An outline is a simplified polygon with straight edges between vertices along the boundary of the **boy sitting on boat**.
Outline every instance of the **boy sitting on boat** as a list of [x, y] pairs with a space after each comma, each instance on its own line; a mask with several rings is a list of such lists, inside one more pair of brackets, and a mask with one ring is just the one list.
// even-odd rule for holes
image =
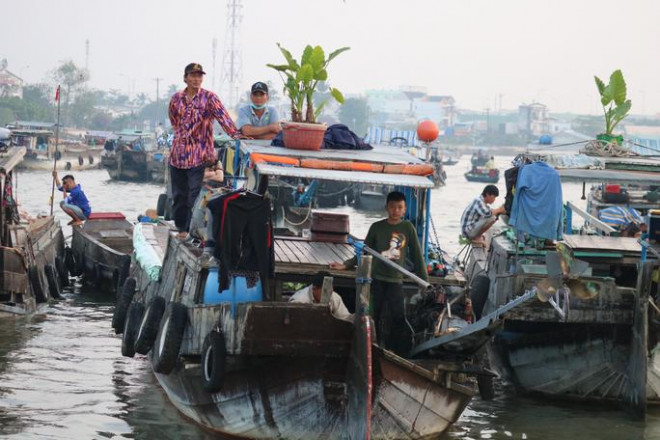
[[55, 169], [52, 173], [57, 189], [62, 191], [64, 200], [60, 201], [60, 206], [64, 212], [73, 219], [67, 224], [74, 226], [80, 225], [91, 215], [91, 208], [88, 200], [80, 185], [76, 183], [73, 175], [64, 175], [61, 184]]
[[[329, 273], [319, 273], [314, 278], [311, 285], [305, 287], [295, 292], [289, 300], [289, 302], [296, 303], [312, 304], [313, 303], [317, 304], [321, 302], [323, 281], [325, 276], [329, 276]], [[333, 291], [330, 296], [328, 306], [329, 304], [330, 311], [335, 318], [348, 321], [353, 323], [354, 318], [352, 314], [348, 311], [339, 295]]]
[[481, 195], [473, 200], [465, 209], [461, 218], [461, 231], [464, 236], [472, 241], [473, 244], [477, 244], [482, 246], [486, 245], [484, 233], [493, 226], [496, 221], [499, 214], [505, 213], [504, 205], [494, 209], [489, 206], [493, 203], [499, 195], [499, 189], [494, 185], [487, 185], [483, 190]]
[[[403, 267], [407, 256], [414, 264], [414, 273], [424, 280], [428, 279], [426, 268], [420, 245], [415, 228], [411, 222], [404, 219], [406, 208], [406, 200], [404, 194], [394, 190], [387, 195], [386, 204], [387, 218], [372, 224], [365, 239], [365, 245], [373, 249]], [[373, 316], [379, 329], [389, 329], [385, 345], [396, 353], [402, 355], [407, 354], [410, 348], [411, 338], [411, 332], [406, 323], [404, 310], [403, 291], [403, 275], [398, 271], [387, 266], [378, 260], [374, 260], [372, 270], [372, 280], [371, 288], [373, 303]], [[353, 268], [357, 262], [357, 256], [342, 263], [334, 262], [329, 264], [331, 269], [342, 270]], [[384, 303], [388, 304], [391, 322], [381, 322]]]

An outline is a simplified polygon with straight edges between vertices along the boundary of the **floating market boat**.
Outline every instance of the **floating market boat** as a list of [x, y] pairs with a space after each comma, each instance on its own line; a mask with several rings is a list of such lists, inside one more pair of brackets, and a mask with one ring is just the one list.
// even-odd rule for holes
[[83, 275], [86, 280], [92, 282], [96, 288], [106, 290], [115, 293], [123, 284], [129, 272], [133, 247], [133, 224], [127, 220], [122, 213], [114, 212], [93, 212], [83, 225], [72, 228], [73, 232], [71, 247], [74, 260], [73, 264], [75, 275]]
[[13, 145], [26, 147], [26, 155], [19, 165], [20, 169], [47, 171], [53, 169], [54, 164], [59, 171], [73, 171], [99, 168], [102, 150], [98, 148], [93, 148], [79, 141], [73, 141], [65, 139], [60, 139], [56, 149], [54, 132], [47, 129], [36, 129], [15, 128], [11, 129]]
[[164, 183], [167, 169], [167, 150], [157, 150], [153, 135], [140, 131], [122, 131], [112, 135], [105, 141], [104, 153], [101, 159], [102, 167], [106, 169], [112, 180], [142, 182], [153, 181], [159, 183]]
[[12, 182], [16, 168], [24, 157], [26, 151], [24, 147], [5, 146], [0, 153], [0, 204], [3, 208], [0, 212], [0, 290], [0, 316], [25, 315], [43, 311], [51, 298], [59, 298], [62, 285], [68, 285], [68, 276], [63, 259], [64, 255], [64, 239], [61, 229], [53, 216], [41, 217], [34, 219], [19, 215]]
[[[456, 273], [443, 278], [430, 277], [435, 289], [419, 295], [415, 285], [405, 284], [406, 295], [418, 299], [409, 305], [417, 349], [406, 359], [379, 345], [368, 310], [371, 256], [363, 256], [359, 271], [330, 271], [327, 264], [354, 256], [354, 247], [346, 242], [345, 232], [312, 230], [311, 237], [274, 236], [270, 202], [257, 189], [268, 188], [269, 180], [278, 177], [389, 185], [407, 194], [408, 217], [416, 227], [425, 251], [429, 243], [428, 212], [432, 180], [420, 175], [296, 167], [252, 159], [261, 152], [296, 160], [310, 156], [338, 161], [340, 157], [387, 166], [389, 157], [371, 152], [337, 151], [310, 152], [269, 147], [264, 143], [248, 141], [237, 143], [238, 168], [253, 170], [249, 188], [220, 190], [217, 203], [225, 210], [218, 227], [234, 228], [240, 218], [242, 231], [214, 229], [214, 236], [226, 239], [244, 237], [235, 246], [218, 240], [222, 270], [203, 257], [198, 243], [177, 240], [167, 224], [140, 224], [136, 226], [134, 277], [129, 277], [118, 300], [113, 325], [122, 335], [122, 354], [147, 353], [157, 379], [171, 401], [183, 414], [216, 433], [244, 438], [436, 438], [456, 421], [476, 391], [475, 376], [489, 374], [474, 364], [474, 352], [490, 337], [492, 318], [480, 327], [481, 337], [454, 338], [448, 319], [466, 324], [471, 312], [461, 305], [463, 279]], [[329, 271], [320, 304], [297, 304], [286, 301], [293, 292], [290, 282], [307, 283], [320, 271]], [[341, 295], [348, 308], [356, 313], [353, 322], [334, 318], [327, 304], [333, 289]], [[452, 343], [423, 346], [438, 335], [450, 337]], [[453, 313], [437, 313], [454, 305]], [[231, 258], [235, 250], [245, 257]]]
[[[658, 315], [648, 307], [657, 300], [650, 295], [653, 271], [659, 269], [658, 260], [643, 262], [641, 245], [636, 238], [617, 237], [614, 229], [573, 204], [565, 203], [566, 223], [561, 241], [551, 243], [545, 240], [521, 239], [521, 233], [511, 228], [505, 233], [496, 235], [492, 240], [488, 254], [481, 248], [473, 248], [466, 271], [472, 287], [476, 314], [486, 314], [525, 291], [535, 290], [540, 300], [547, 303], [529, 302], [506, 313], [503, 331], [497, 334], [489, 347], [490, 362], [493, 368], [520, 393], [567, 399], [616, 403], [630, 408], [641, 417], [645, 414], [647, 402], [659, 402], [660, 380], [660, 364], [655, 354]], [[625, 173], [602, 170], [565, 170], [557, 170], [562, 179], [588, 181], [592, 178], [603, 178], [603, 172], [630, 182], [642, 178], [643, 173], [631, 171]], [[573, 216], [581, 216], [598, 235], [575, 235], [585, 228], [573, 228]], [[514, 197], [520, 197], [521, 191], [517, 190]]]
[[490, 169], [483, 167], [474, 167], [473, 169], [465, 173], [464, 175], [466, 179], [471, 182], [496, 183], [498, 182], [500, 177], [498, 169]]

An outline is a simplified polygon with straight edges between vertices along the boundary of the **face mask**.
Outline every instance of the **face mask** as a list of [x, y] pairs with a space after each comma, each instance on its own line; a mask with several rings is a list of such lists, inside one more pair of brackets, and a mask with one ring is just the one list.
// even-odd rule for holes
[[266, 104], [260, 105], [255, 105], [254, 103], [250, 103], [251, 107], [255, 110], [261, 110], [266, 108], [267, 106]]

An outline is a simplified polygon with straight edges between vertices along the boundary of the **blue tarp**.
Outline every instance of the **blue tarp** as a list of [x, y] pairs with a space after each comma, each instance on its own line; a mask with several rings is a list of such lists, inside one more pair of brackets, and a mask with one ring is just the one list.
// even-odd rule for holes
[[535, 237], [556, 240], [561, 238], [562, 214], [562, 191], [560, 179], [556, 170], [544, 162], [534, 162], [534, 163], [522, 166], [518, 174], [515, 193], [509, 221], [510, 226], [514, 227], [517, 231], [527, 233]]

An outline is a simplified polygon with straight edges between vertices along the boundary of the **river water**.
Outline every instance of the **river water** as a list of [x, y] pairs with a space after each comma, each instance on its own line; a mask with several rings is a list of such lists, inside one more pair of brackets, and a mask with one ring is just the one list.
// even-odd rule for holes
[[[65, 299], [52, 305], [46, 315], [22, 319], [0, 319], [0, 439], [207, 439], [216, 438], [179, 414], [156, 383], [145, 357], [125, 358], [120, 355], [121, 338], [115, 335], [110, 326], [114, 303], [113, 298], [100, 298], [78, 284], [64, 293]], [[567, 405], [519, 397], [500, 388], [495, 401], [485, 402], [476, 397], [460, 419], [443, 438], [448, 439], [660, 439], [660, 410], [650, 410], [646, 423], [631, 420], [624, 412], [587, 405]], [[75, 173], [76, 181], [82, 185], [96, 211], [120, 211], [133, 220], [148, 207], [154, 207], [161, 189], [158, 185], [112, 182], [103, 169]], [[465, 155], [458, 164], [447, 168], [448, 186], [433, 190], [432, 203], [433, 218], [442, 247], [452, 255], [460, 250], [458, 242], [460, 216], [465, 205], [481, 191], [483, 184], [466, 182], [462, 175], [467, 169], [469, 157]], [[21, 208], [33, 214], [47, 212], [51, 188], [50, 174], [45, 172], [21, 172], [18, 177], [17, 193]], [[356, 235], [363, 236], [371, 223], [382, 215], [351, 212], [351, 228]], [[582, 206], [581, 185], [565, 185], [564, 198]], [[496, 163], [501, 169], [508, 165], [508, 158], [496, 157]], [[69, 220], [57, 212], [63, 226]], [[65, 236], [71, 236], [70, 227], [64, 227]], [[499, 186], [502, 193], [505, 187], [502, 179]]]

